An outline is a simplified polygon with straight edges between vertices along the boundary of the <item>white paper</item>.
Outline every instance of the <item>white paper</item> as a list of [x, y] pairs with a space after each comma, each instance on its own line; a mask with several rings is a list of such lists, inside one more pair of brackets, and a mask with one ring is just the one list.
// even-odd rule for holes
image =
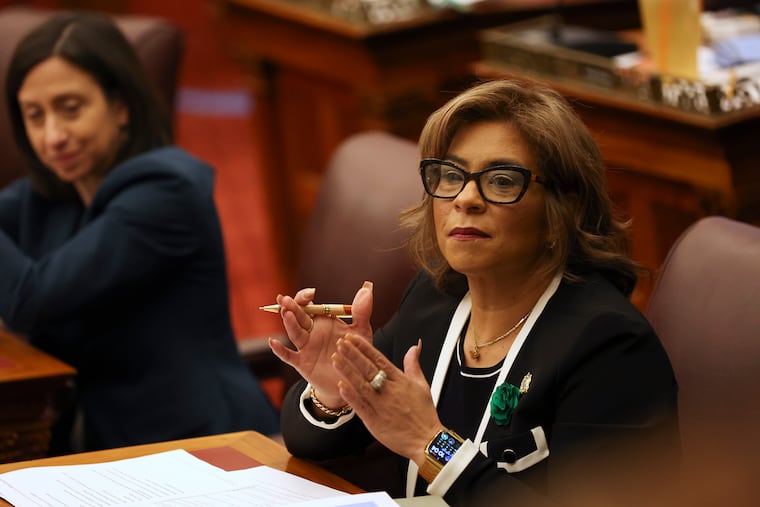
[[237, 487], [228, 489], [224, 491], [179, 498], [161, 502], [160, 506], [180, 507], [222, 505], [226, 507], [266, 507], [270, 506], [274, 507], [299, 505], [303, 502], [318, 499], [332, 498], [349, 495], [341, 491], [327, 487], [303, 478], [265, 466], [260, 466], [252, 468], [224, 473], [234, 477]]
[[138, 506], [158, 505], [180, 507], [219, 505], [234, 506], [284, 506], [305, 501], [350, 495], [282, 471], [263, 466], [242, 470], [227, 472], [193, 456], [184, 450], [176, 450], [146, 456], [95, 464], [27, 468], [0, 474], [0, 497], [17, 507], [60, 507], [79, 506], [83, 507]]
[[397, 507], [400, 505], [395, 501], [385, 492], [373, 492], [368, 493], [349, 495], [338, 497], [314, 500], [303, 503], [293, 504], [287, 507]]

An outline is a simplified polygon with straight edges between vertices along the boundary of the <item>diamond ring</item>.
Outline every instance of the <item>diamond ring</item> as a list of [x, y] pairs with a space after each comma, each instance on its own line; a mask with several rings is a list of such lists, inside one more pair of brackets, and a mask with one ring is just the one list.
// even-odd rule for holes
[[387, 375], [381, 368], [374, 376], [369, 383], [374, 390], [379, 391], [387, 381]]

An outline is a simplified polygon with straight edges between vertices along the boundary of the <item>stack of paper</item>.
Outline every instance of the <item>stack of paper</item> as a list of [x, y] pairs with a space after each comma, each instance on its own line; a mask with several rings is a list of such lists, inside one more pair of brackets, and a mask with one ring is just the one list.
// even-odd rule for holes
[[95, 464], [41, 467], [16, 470], [0, 475], [0, 496], [15, 507], [62, 506], [138, 506], [159, 505], [167, 507], [213, 506], [217, 505], [254, 507], [259, 506], [324, 507], [361, 505], [367, 507], [398, 507], [386, 493], [373, 493], [350, 495], [291, 474], [263, 466], [233, 471], [225, 471], [197, 458], [182, 449], [140, 457]]

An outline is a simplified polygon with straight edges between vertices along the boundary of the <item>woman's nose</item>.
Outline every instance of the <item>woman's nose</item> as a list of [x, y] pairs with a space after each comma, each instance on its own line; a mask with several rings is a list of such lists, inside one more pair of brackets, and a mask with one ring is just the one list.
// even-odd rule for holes
[[58, 146], [65, 142], [67, 138], [67, 131], [64, 125], [54, 117], [50, 117], [45, 123], [44, 138], [45, 144], [52, 147]]
[[485, 201], [480, 193], [476, 180], [470, 180], [465, 185], [455, 199], [456, 204], [462, 207], [483, 206]]

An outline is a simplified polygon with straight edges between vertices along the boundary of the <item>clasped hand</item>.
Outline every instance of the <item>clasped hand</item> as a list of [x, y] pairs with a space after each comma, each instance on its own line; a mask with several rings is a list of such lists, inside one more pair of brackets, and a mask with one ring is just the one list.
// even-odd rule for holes
[[[442, 427], [430, 391], [430, 387], [419, 365], [421, 342], [409, 349], [404, 358], [404, 371], [398, 368], [372, 345], [372, 329], [369, 321], [372, 309], [372, 282], [365, 282], [352, 301], [352, 323], [348, 324], [334, 318], [307, 315], [300, 306], [312, 303], [315, 295], [315, 289], [302, 289], [294, 297], [280, 296], [276, 300], [281, 306], [281, 316], [287, 333], [295, 349], [290, 349], [279, 341], [270, 339], [270, 347], [276, 356], [296, 369], [312, 386], [322, 404], [333, 409], [349, 403], [375, 438], [391, 450], [420, 464], [424, 461], [424, 448], [428, 440]], [[380, 369], [386, 373], [387, 379], [378, 390], [370, 384]]]
[[345, 404], [338, 390], [339, 377], [331, 363], [331, 358], [336, 351], [336, 342], [348, 332], [352, 332], [371, 343], [372, 338], [372, 329], [369, 321], [372, 309], [372, 283], [367, 281], [357, 292], [352, 303], [352, 317], [350, 325], [339, 319], [322, 316], [311, 316], [305, 313], [302, 306], [313, 303], [315, 292], [315, 288], [309, 288], [298, 291], [294, 297], [278, 296], [276, 301], [281, 307], [280, 313], [285, 329], [294, 349], [289, 348], [279, 341], [270, 338], [269, 344], [274, 354], [280, 359], [294, 368], [305, 379], [309, 382], [318, 394], [320, 402], [329, 407], [339, 407]]

